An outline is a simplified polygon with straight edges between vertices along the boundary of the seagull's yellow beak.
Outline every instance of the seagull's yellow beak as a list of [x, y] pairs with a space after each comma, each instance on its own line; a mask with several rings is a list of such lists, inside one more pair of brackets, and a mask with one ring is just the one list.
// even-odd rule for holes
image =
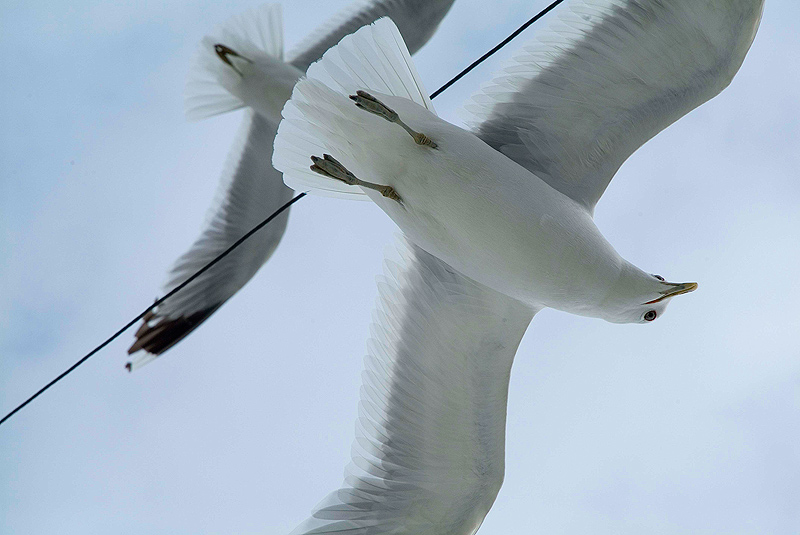
[[656, 299], [643, 304], [654, 304], [675, 296], [691, 292], [698, 288], [698, 284], [695, 282], [690, 282], [686, 283], [663, 283], [668, 287], [660, 292], [662, 296]]
[[241, 76], [243, 76], [242, 72], [236, 67], [229, 57], [239, 58], [252, 64], [252, 60], [241, 55], [232, 49], [224, 45], [220, 44], [215, 44], [214, 47], [215, 52], [220, 59], [231, 67], [235, 71]]

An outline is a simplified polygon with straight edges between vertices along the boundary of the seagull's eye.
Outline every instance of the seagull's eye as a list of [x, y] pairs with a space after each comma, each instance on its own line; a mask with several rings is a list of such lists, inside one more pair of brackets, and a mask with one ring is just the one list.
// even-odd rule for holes
[[658, 275], [653, 275], [655, 278], [661, 281], [665, 281], [665, 280], [662, 276]]
[[657, 314], [655, 310], [651, 310], [647, 312], [646, 312], [643, 317], [645, 321], [651, 322], [655, 320], [657, 316]]

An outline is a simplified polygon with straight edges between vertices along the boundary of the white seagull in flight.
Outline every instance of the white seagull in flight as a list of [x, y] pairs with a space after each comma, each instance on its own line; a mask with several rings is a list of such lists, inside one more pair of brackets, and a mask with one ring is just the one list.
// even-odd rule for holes
[[389, 264], [366, 360], [353, 456], [342, 487], [328, 496], [293, 534], [356, 534], [473, 535], [494, 502], [503, 480], [506, 406], [510, 369], [518, 345], [533, 316], [545, 306], [616, 322], [650, 323], [661, 315], [672, 297], [695, 290], [696, 283], [670, 283], [623, 260], [593, 223], [593, 209], [614, 174], [631, 153], [671, 123], [726, 88], [742, 64], [761, 21], [764, 0], [572, 0], [561, 24], [521, 49], [501, 73], [472, 100], [479, 120], [469, 132], [437, 117], [395, 25], [386, 18], [345, 38], [307, 71], [285, 108], [275, 143], [273, 163], [290, 186], [324, 194], [368, 196], [397, 223], [408, 239], [400, 264]]
[[[244, 107], [248, 108], [224, 169], [219, 188], [201, 235], [174, 264], [164, 287], [165, 294], [182, 283], [291, 198], [295, 192], [283, 184], [282, 175], [271, 166], [273, 142], [282, 109], [295, 84], [311, 63], [348, 34], [384, 16], [389, 16], [395, 21], [411, 52], [416, 52], [429, 40], [455, 0], [371, 0], [357, 3], [314, 32], [284, 59], [281, 10], [278, 4], [267, 4], [234, 17], [202, 41], [197, 60], [187, 82], [185, 102], [187, 118], [196, 120]], [[130, 370], [140, 367], [166, 351], [194, 330], [249, 281], [274, 252], [285, 231], [289, 211], [287, 210], [201, 276], [146, 316], [128, 352], [146, 351], [126, 365]]]

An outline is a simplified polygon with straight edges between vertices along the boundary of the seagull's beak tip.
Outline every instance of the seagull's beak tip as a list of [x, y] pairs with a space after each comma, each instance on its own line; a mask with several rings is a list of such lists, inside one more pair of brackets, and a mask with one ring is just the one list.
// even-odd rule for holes
[[662, 291], [660, 297], [651, 301], [647, 302], [643, 304], [654, 304], [673, 297], [695, 291], [698, 287], [698, 283], [694, 282], [684, 283], [672, 283], [664, 282], [663, 284], [668, 286], [669, 288]]
[[695, 291], [698, 287], [698, 283], [694, 282], [688, 282], [675, 285], [674, 289], [666, 293], [667, 296], [672, 297], [688, 293]]

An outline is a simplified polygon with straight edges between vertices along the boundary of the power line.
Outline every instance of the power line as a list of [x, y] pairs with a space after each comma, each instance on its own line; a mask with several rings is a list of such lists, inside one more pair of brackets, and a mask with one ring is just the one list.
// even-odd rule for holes
[[526, 29], [564, 1], [565, 0], [556, 0], [549, 5], [530, 19], [497, 45], [467, 67], [437, 90], [430, 95], [430, 98], [433, 99], [452, 85], [506, 45]]
[[294, 197], [239, 239], [206, 265], [168, 293], [156, 301], [115, 333], [38, 391], [0, 420], [0, 425], [37, 397], [90, 358], [145, 316], [148, 312], [156, 307], [185, 287], [225, 257], [232, 251], [297, 201], [308, 194], [304, 192]]
[[[306, 196], [308, 193], [302, 192], [283, 205], [264, 220], [240, 238], [224, 251], [182, 283], [160, 298], [99, 345], [92, 350], [6, 415], [0, 421], [1, 425], [36, 398], [69, 374], [101, 350], [144, 317], [149, 312], [185, 287], [220, 261], [235, 249], [297, 201]], [[555, 0], [550, 5], [527, 21], [505, 39], [467, 67], [430, 95], [431, 100], [435, 98], [480, 64], [497, 52], [527, 28], [565, 0]]]

